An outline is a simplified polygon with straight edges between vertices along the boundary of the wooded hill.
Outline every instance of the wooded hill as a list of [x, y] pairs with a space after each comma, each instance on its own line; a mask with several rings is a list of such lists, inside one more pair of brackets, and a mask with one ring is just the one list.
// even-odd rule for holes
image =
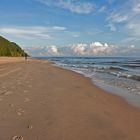
[[3, 37], [1, 35], [0, 37], [0, 56], [6, 56], [19, 57], [27, 55], [27, 53], [23, 52], [25, 51], [21, 49], [16, 43], [12, 42], [11, 42]]

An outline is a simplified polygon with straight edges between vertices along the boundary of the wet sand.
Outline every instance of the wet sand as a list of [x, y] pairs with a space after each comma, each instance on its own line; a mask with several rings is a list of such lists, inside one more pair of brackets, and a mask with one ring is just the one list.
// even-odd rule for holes
[[90, 79], [84, 77], [79, 74], [59, 68], [52, 66], [48, 61], [30, 60], [26, 61], [22, 58], [14, 58], [14, 61], [10, 58], [0, 58], [0, 140], [140, 140], [140, 109], [132, 106], [127, 103], [119, 97], [108, 93], [102, 90], [95, 86], [91, 83]]

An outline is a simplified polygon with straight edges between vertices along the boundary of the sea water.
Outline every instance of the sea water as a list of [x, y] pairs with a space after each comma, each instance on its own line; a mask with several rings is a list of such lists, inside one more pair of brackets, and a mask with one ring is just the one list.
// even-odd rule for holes
[[74, 71], [84, 75], [85, 76], [91, 78], [92, 82], [101, 88], [110, 92], [111, 93], [116, 94], [122, 97], [134, 105], [140, 107], [140, 58], [136, 57], [46, 57], [41, 59], [47, 59], [53, 61], [57, 66]]

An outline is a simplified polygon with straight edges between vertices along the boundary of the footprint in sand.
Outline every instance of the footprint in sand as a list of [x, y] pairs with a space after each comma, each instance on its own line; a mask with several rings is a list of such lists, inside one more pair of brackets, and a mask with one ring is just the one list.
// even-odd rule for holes
[[24, 99], [25, 104], [26, 102], [30, 102], [31, 99], [27, 98]]
[[32, 125], [28, 125], [28, 127], [27, 128], [31, 130], [32, 128], [33, 130], [33, 126]]
[[14, 104], [9, 104], [10, 107], [14, 107]]
[[0, 91], [0, 95], [1, 95], [5, 94], [6, 90], [4, 89]]
[[17, 115], [21, 116], [25, 111], [21, 108], [17, 109], [16, 114], [17, 112]]
[[1, 95], [11, 95], [12, 93], [12, 91], [8, 91], [4, 90], [0, 92]]
[[11, 140], [23, 140], [23, 136], [15, 136], [11, 138], [13, 139]]
[[11, 95], [12, 93], [12, 91], [8, 91], [3, 95]]
[[22, 92], [26, 93], [29, 91], [27, 90], [25, 90]]

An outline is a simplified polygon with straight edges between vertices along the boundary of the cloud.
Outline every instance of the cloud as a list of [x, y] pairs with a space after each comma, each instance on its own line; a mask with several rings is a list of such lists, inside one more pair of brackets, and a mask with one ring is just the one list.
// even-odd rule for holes
[[51, 46], [49, 46], [46, 53], [48, 55], [56, 55], [54, 56], [59, 55], [59, 52], [57, 47], [53, 45]]
[[126, 15], [126, 14], [122, 12], [123, 13], [116, 12], [118, 13], [114, 12], [112, 13], [111, 14], [107, 19], [108, 21], [115, 22], [119, 23], [127, 21], [128, 17], [128, 15]]
[[103, 44], [99, 42], [94, 42], [90, 44], [90, 54], [93, 55], [110, 55], [114, 53], [115, 53], [115, 49], [117, 49], [112, 45], [108, 45], [107, 43]]
[[129, 29], [127, 31], [133, 35], [135, 36], [139, 36], [140, 38], [140, 27], [139, 29], [140, 25], [140, 20], [136, 22], [132, 21], [128, 22], [127, 26], [126, 24], [126, 29]]
[[122, 48], [117, 50], [119, 55], [124, 56], [139, 56], [140, 48], [139, 48], [132, 44], [130, 44], [130, 45], [126, 47], [122, 47]]
[[110, 29], [112, 31], [117, 31], [117, 29], [115, 25], [118, 24], [127, 22], [128, 18], [128, 14], [127, 16], [123, 11], [120, 12], [116, 11], [114, 12], [113, 12], [108, 16], [106, 20], [108, 21], [108, 25], [107, 25]]
[[[111, 55], [116, 52], [114, 51], [116, 50], [115, 46], [111, 45], [106, 44], [108, 43], [103, 44], [99, 42], [93, 42], [89, 44], [83, 43], [74, 44], [61, 47], [61, 46], [50, 45], [45, 47], [23, 47], [25, 50], [34, 56], [100, 56]], [[38, 51], [38, 55], [37, 53]]]
[[114, 8], [112, 12], [110, 13], [109, 14], [107, 18], [106, 19], [107, 23], [108, 21], [108, 27], [109, 27], [111, 31], [115, 31], [119, 30], [116, 28], [119, 27], [120, 31], [126, 32], [129, 36], [129, 38], [136, 38], [140, 37], [140, 27], [139, 29], [140, 21], [140, 0], [129, 0], [126, 2], [122, 3], [121, 7], [117, 8]]
[[62, 9], [69, 10], [71, 12], [79, 14], [88, 14], [92, 12], [93, 12], [93, 11], [95, 8], [95, 4], [92, 3], [94, 2], [91, 3], [87, 1], [88, 2], [84, 2], [81, 0], [36, 0], [48, 6], [53, 7], [57, 7]]
[[22, 47], [27, 53], [32, 55], [33, 56], [57, 56], [61, 55], [58, 48], [60, 47], [54, 45], [50, 45], [48, 46], [22, 46]]
[[32, 56], [43, 56], [42, 53], [46, 51], [46, 47], [40, 46], [22, 46], [22, 47], [26, 52]]
[[111, 29], [110, 30], [114, 32], [115, 31], [117, 30], [114, 24], [110, 23], [109, 22], [107, 26]]
[[107, 55], [112, 55], [110, 54], [115, 53], [115, 46], [111, 45], [109, 45], [106, 43], [103, 44], [99, 42], [93, 42], [89, 44], [81, 43], [77, 44], [69, 45], [70, 46], [66, 48], [69, 50], [70, 50], [71, 54], [80, 56], [97, 56], [104, 55], [102, 56]]
[[72, 36], [75, 38], [77, 38], [81, 35], [77, 34], [74, 34]]
[[105, 6], [103, 6], [99, 8], [98, 12], [105, 12], [107, 9], [107, 7]]
[[140, 13], [140, 0], [130, 0], [131, 4], [132, 11], [136, 13]]
[[37, 26], [17, 26], [15, 27], [0, 27], [0, 34], [5, 35], [12, 36], [25, 39], [37, 39], [35, 38], [44, 39], [52, 39], [52, 37], [48, 34], [52, 32], [56, 32], [65, 31], [66, 29], [65, 27], [53, 26], [53, 27]]
[[87, 44], [83, 44], [82, 43], [78, 44], [73, 44], [71, 47], [70, 45], [70, 49], [75, 53], [73, 54], [81, 55], [85, 55], [86, 54]]
[[66, 27], [54, 26], [51, 28], [54, 29], [56, 31], [65, 31], [66, 29]]
[[127, 43], [132, 44], [140, 41], [140, 38], [138, 37], [129, 37], [124, 39], [123, 38], [122, 43]]
[[89, 44], [84, 43], [72, 44], [65, 46], [59, 46], [51, 45], [44, 47], [38, 46], [40, 47], [33, 47], [35, 46], [27, 47], [25, 46], [23, 47], [25, 51], [26, 51], [33, 56], [139, 56], [140, 48], [137, 47], [133, 44], [127, 45], [129, 46], [124, 46], [120, 47], [106, 43], [97, 42], [93, 42]]

